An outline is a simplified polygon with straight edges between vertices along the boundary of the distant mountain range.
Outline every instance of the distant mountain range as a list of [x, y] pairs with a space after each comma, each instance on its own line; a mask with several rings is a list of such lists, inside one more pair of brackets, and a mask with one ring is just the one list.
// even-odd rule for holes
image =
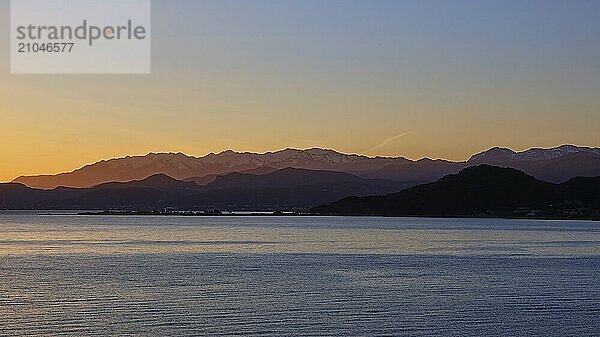
[[153, 209], [174, 208], [190, 210], [204, 210], [210, 208], [216, 208], [228, 210], [269, 210], [309, 208], [320, 204], [332, 202], [348, 196], [359, 195], [384, 194], [398, 191], [408, 187], [405, 183], [374, 179], [367, 179], [341, 172], [311, 170], [288, 168], [260, 175], [249, 173], [232, 173], [216, 177], [212, 183], [202, 186], [193, 181], [178, 180], [163, 174], [157, 174], [141, 180], [105, 183], [89, 188], [70, 188], [60, 187], [50, 190], [31, 188], [19, 183], [0, 184], [0, 209]]
[[446, 176], [437, 182], [416, 186], [394, 194], [380, 196], [358, 197], [350, 197], [331, 204], [314, 208], [312, 213], [326, 215], [358, 215], [403, 216], [468, 217], [521, 217], [575, 219], [600, 219], [600, 177], [590, 178], [575, 178], [560, 184], [544, 182], [515, 169], [498, 167], [487, 165], [481, 165], [464, 169], [458, 174]]
[[600, 149], [567, 145], [549, 149], [533, 149], [518, 153], [506, 148], [494, 148], [476, 155], [464, 162], [425, 159], [414, 161], [401, 157], [370, 157], [358, 155], [343, 154], [332, 150], [316, 149], [300, 150], [290, 149], [262, 154], [227, 151], [217, 154], [210, 154], [203, 157], [193, 157], [178, 153], [152, 154], [101, 161], [71, 172], [54, 175], [24, 176], [16, 178], [13, 182], [40, 189], [54, 189], [58, 187], [91, 188], [107, 182], [125, 182], [144, 179], [157, 174], [163, 174], [179, 180], [194, 182], [199, 185], [207, 185], [216, 181], [218, 177], [233, 173], [266, 174], [287, 168], [347, 173], [365, 179], [382, 179], [399, 182], [408, 186], [434, 181], [449, 174], [454, 174], [467, 167], [483, 164], [488, 164], [519, 169], [541, 180], [559, 183], [578, 176], [600, 176]]
[[163, 174], [154, 175], [142, 180], [104, 183], [90, 188], [72, 188], [60, 187], [50, 190], [36, 189], [17, 183], [0, 184], [0, 209], [45, 209], [154, 210], [172, 209], [201, 211], [209, 209], [234, 210], [311, 210], [312, 214], [329, 215], [429, 216], [450, 217], [514, 217], [580, 219], [600, 219], [600, 177], [578, 177], [559, 184], [541, 181], [519, 170], [483, 164], [462, 169], [459, 173], [448, 175], [435, 182], [410, 187], [402, 182], [378, 179], [369, 179], [342, 172], [288, 168], [262, 174], [246, 173], [232, 173], [218, 176], [211, 182], [202, 187], [193, 181], [178, 180]]
[[559, 183], [564, 182], [575, 177], [582, 177], [586, 176], [591, 177], [600, 176], [600, 148], [580, 147], [569, 145], [559, 147], [550, 149], [532, 149], [521, 152], [515, 152], [509, 149], [503, 148], [494, 148], [474, 156], [467, 162], [468, 166], [483, 164], [487, 164], [518, 169], [543, 181]]

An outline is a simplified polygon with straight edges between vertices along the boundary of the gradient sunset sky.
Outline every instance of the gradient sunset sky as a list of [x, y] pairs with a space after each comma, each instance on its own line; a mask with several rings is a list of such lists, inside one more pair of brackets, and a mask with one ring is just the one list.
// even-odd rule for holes
[[566, 144], [600, 146], [600, 1], [460, 0], [363, 0], [359, 1], [307, 0], [238, 1], [153, 0], [153, 75], [86, 76], [9, 75], [9, 0], [0, 0], [0, 45], [0, 135], [0, 181], [7, 181], [24, 174], [59, 173], [102, 159], [153, 152], [183, 152], [194, 156], [225, 150], [263, 152], [287, 148], [325, 147], [345, 152], [414, 158], [426, 157], [465, 160], [472, 154], [499, 145], [517, 150]]

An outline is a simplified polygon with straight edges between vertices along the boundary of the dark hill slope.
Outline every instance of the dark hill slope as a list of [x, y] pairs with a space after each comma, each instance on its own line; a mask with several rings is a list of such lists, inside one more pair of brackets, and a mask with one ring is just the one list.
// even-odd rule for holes
[[215, 181], [205, 186], [199, 186], [192, 182], [181, 181], [162, 174], [152, 176], [142, 180], [137, 180], [124, 183], [116, 182], [103, 184], [90, 188], [75, 189], [62, 187], [51, 190], [32, 189], [20, 184], [0, 184], [0, 209], [161, 209], [167, 207], [198, 210], [213, 207], [238, 210], [247, 209], [251, 210], [288, 209], [303, 209], [330, 202], [350, 196], [359, 196], [388, 193], [401, 190], [405, 187], [402, 183], [373, 179], [365, 179], [346, 173], [288, 168], [262, 175], [235, 173], [217, 177]]
[[598, 199], [600, 192], [598, 185], [600, 178], [578, 178], [562, 184], [555, 184], [543, 182], [515, 169], [497, 167], [485, 165], [463, 169], [460, 173], [447, 176], [436, 182], [417, 186], [398, 193], [383, 196], [353, 197], [344, 199], [332, 204], [315, 208], [313, 212], [323, 214], [360, 215], [411, 216], [493, 216], [512, 217], [525, 216], [548, 217], [593, 217], [599, 214]]
[[364, 179], [347, 173], [288, 168], [262, 175], [234, 173], [218, 177], [213, 183], [209, 184], [198, 194], [186, 200], [184, 204], [184, 208], [201, 208], [210, 206], [228, 209], [255, 209], [304, 208], [335, 201], [348, 196], [360, 196], [393, 192], [407, 188], [403, 183], [376, 179]]

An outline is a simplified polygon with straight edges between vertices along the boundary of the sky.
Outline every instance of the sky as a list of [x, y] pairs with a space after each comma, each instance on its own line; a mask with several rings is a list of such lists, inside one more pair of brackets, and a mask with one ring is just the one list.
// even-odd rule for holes
[[153, 152], [181, 152], [198, 156], [224, 150], [263, 152], [289, 148], [326, 147], [344, 152], [418, 159], [424, 157], [461, 160], [496, 145], [519, 150], [568, 144], [600, 146], [600, 2], [595, 0], [568, 1], [542, 0], [346, 0], [217, 0], [154, 0], [152, 23], [152, 75], [10, 75], [9, 0], [0, 1], [0, 65], [0, 181], [8, 181], [20, 175], [55, 173], [71, 170], [102, 159]]

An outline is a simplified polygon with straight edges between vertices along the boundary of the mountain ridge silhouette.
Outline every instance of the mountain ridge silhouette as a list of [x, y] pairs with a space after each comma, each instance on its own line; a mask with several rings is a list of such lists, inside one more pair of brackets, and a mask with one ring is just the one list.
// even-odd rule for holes
[[577, 176], [600, 176], [600, 149], [595, 148], [564, 145], [555, 148], [545, 149], [536, 148], [520, 152], [516, 152], [506, 148], [494, 148], [472, 156], [468, 161], [456, 162], [440, 159], [430, 159], [410, 160], [403, 157], [371, 157], [354, 154], [346, 154], [327, 149], [314, 148], [305, 150], [291, 149], [262, 153], [226, 151], [216, 154], [212, 153], [201, 157], [188, 156], [182, 153], [151, 153], [144, 156], [131, 156], [100, 161], [69, 172], [52, 175], [20, 176], [12, 181], [36, 188], [51, 189], [61, 186], [79, 188], [87, 188], [110, 182], [125, 182], [143, 179], [156, 174], [165, 174], [180, 180], [196, 181], [201, 184], [208, 184], [221, 175], [237, 172], [252, 172], [253, 170], [269, 172], [289, 167], [301, 169], [334, 171], [353, 174], [363, 178], [400, 181], [414, 185], [434, 181], [448, 174], [457, 173], [465, 167], [481, 164], [489, 164], [516, 168], [545, 181], [562, 182]]

